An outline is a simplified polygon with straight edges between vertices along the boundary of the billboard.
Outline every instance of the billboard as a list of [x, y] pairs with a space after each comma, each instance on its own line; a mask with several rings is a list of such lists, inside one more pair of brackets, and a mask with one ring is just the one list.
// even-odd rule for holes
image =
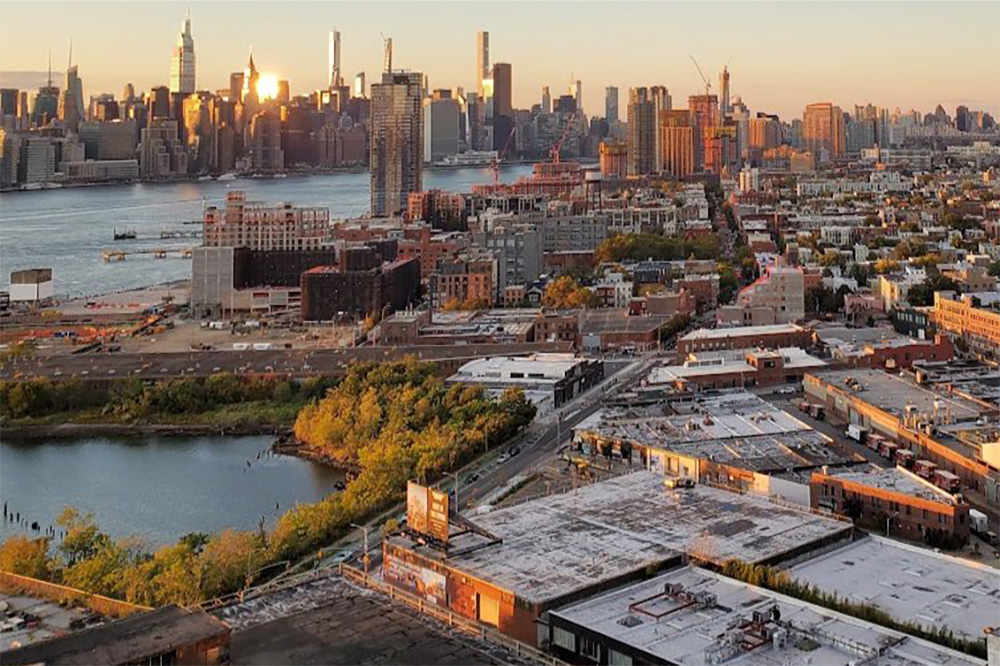
[[383, 574], [385, 579], [395, 585], [409, 590], [418, 596], [443, 607], [447, 607], [447, 583], [444, 575], [427, 568], [392, 557], [385, 562]]
[[449, 498], [446, 493], [429, 488], [413, 482], [408, 482], [407, 489], [407, 520], [409, 528], [416, 532], [430, 536], [442, 542], [448, 542], [448, 531]]

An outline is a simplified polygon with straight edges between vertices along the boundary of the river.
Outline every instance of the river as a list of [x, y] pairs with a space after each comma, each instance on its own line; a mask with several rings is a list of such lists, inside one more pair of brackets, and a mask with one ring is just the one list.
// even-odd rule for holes
[[[249, 178], [226, 182], [210, 181], [82, 187], [0, 194], [0, 288], [6, 288], [11, 270], [39, 267], [53, 269], [55, 294], [72, 296], [93, 295], [181, 279], [190, 277], [190, 261], [178, 258], [154, 259], [148, 256], [131, 257], [124, 262], [104, 263], [100, 251], [107, 249], [183, 248], [198, 244], [199, 240], [183, 239], [165, 241], [158, 238], [161, 230], [197, 230], [201, 227], [183, 223], [201, 219], [203, 204], [221, 204], [228, 189], [244, 189], [252, 199], [273, 203], [284, 201], [298, 205], [329, 207], [332, 220], [366, 214], [370, 205], [368, 172], [344, 172], [282, 178]], [[470, 191], [473, 184], [489, 182], [493, 175], [487, 168], [425, 169], [423, 187], [461, 192]], [[509, 165], [501, 168], [501, 179], [508, 182], [531, 171], [530, 165]], [[135, 229], [137, 240], [113, 242], [114, 230]]]
[[46, 442], [0, 442], [0, 495], [9, 513], [19, 512], [23, 520], [39, 522], [42, 532], [35, 533], [8, 520], [0, 528], [4, 538], [17, 531], [41, 535], [67, 504], [94, 515], [102, 530], [114, 537], [139, 536], [152, 548], [172, 542], [188, 532], [216, 532], [229, 527], [255, 530], [262, 515], [270, 527], [278, 516], [299, 502], [314, 502], [330, 493], [342, 476], [338, 471], [295, 457], [267, 454], [273, 436], [216, 437], [73, 438]]

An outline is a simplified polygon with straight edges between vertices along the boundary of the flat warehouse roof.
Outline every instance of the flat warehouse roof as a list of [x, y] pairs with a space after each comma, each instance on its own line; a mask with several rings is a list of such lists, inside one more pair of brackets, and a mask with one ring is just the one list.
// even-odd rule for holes
[[997, 625], [1000, 606], [1000, 570], [878, 537], [871, 536], [792, 568], [790, 574], [797, 579], [856, 602], [867, 602], [879, 607], [900, 621], [911, 620], [930, 627], [944, 626], [967, 638], [983, 638], [983, 627]]
[[[943, 394], [928, 390], [897, 376], [876, 370], [861, 368], [853, 368], [848, 370], [829, 371], [815, 376], [820, 380], [850, 394], [878, 408], [902, 418], [907, 405], [914, 405], [918, 413], [933, 414], [935, 400], [940, 401], [939, 414], [943, 416], [946, 410], [950, 412], [951, 418], [956, 421], [975, 420], [986, 410], [967, 400], [954, 396], [949, 397]], [[862, 391], [854, 391], [845, 382], [848, 377], [853, 378], [862, 386]]]
[[[660, 473], [640, 471], [560, 494], [474, 516], [475, 524], [502, 539], [502, 543], [445, 558], [441, 553], [402, 537], [391, 538], [390, 544], [405, 547], [495, 585], [533, 603], [546, 602], [664, 561], [686, 551], [718, 564], [737, 557], [750, 562], [763, 562], [820, 541], [848, 536], [851, 524], [769, 502], [766, 498], [740, 494], [703, 485], [690, 489], [667, 490]], [[467, 532], [449, 540], [453, 553], [487, 541], [481, 536]]]
[[767, 325], [708, 329], [702, 328], [684, 335], [680, 340], [712, 339], [764, 335], [797, 333], [806, 330], [799, 326], [792, 324], [778, 324], [774, 325]]
[[[633, 652], [633, 663], [666, 663], [690, 666], [725, 663], [737, 666], [771, 666], [775, 664], [815, 664], [819, 666], [852, 666], [860, 662], [896, 666], [966, 666], [985, 662], [885, 628], [759, 588], [699, 568], [687, 567], [551, 612], [551, 623], [558, 628], [578, 628], [608, 639], [609, 648]], [[753, 622], [755, 613], [761, 614], [762, 622]], [[769, 637], [778, 631], [779, 639]]]

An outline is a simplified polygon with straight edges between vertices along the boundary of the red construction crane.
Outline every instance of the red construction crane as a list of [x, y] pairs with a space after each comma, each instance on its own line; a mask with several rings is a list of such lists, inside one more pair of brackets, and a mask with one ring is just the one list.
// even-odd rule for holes
[[512, 139], [513, 138], [517, 127], [513, 127], [510, 132], [502, 149], [491, 163], [490, 168], [493, 174], [494, 186], [499, 185], [499, 164], [506, 153]]
[[554, 144], [550, 150], [550, 156], [553, 163], [558, 164], [559, 162], [561, 148], [568, 135], [576, 116], [577, 112], [573, 111], [567, 121], [563, 132], [558, 141]]

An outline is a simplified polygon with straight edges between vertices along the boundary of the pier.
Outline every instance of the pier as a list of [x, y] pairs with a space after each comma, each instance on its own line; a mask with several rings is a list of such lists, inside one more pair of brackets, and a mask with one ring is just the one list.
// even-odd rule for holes
[[172, 249], [156, 248], [154, 249], [132, 250], [106, 250], [101, 253], [103, 260], [108, 263], [115, 262], [122, 262], [126, 260], [127, 256], [134, 255], [151, 255], [157, 259], [174, 258], [189, 259], [192, 255], [192, 248], [186, 248]]

